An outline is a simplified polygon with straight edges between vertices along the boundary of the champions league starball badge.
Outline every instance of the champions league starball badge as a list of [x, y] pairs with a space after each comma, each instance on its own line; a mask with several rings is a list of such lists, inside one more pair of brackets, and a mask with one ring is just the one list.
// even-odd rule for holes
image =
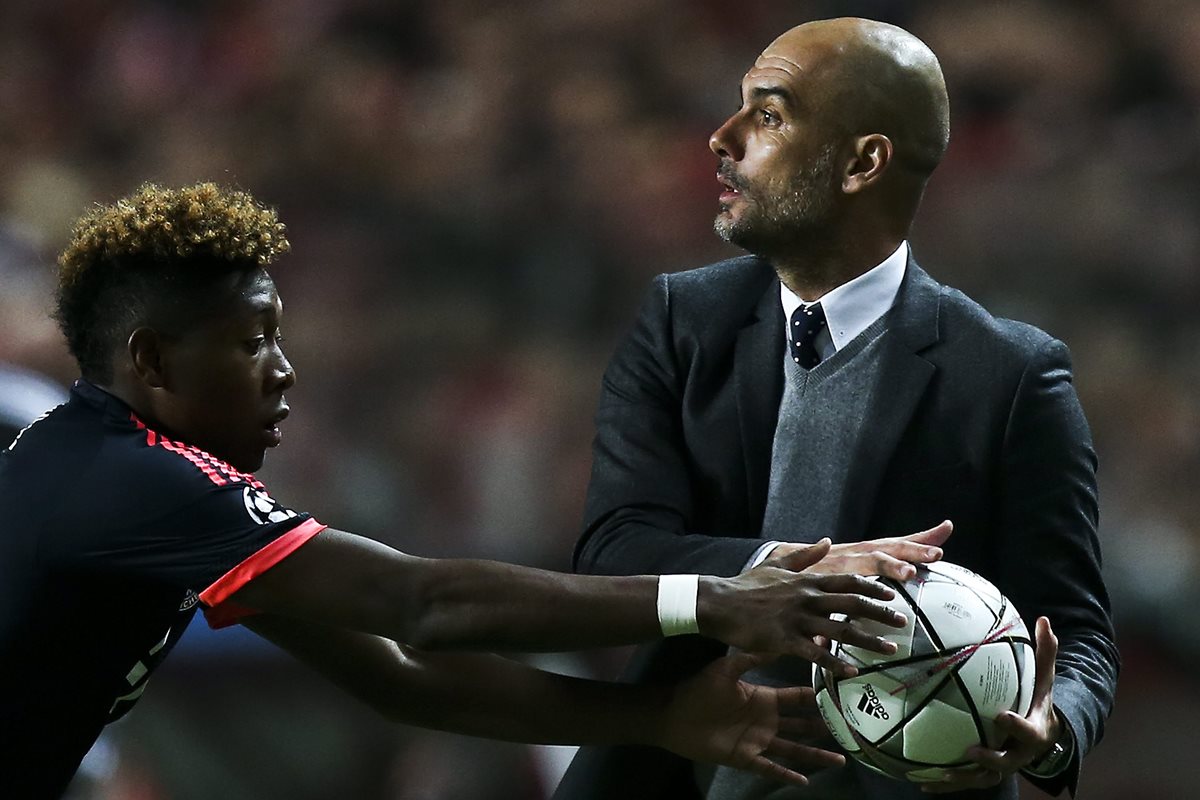
[[263, 491], [246, 486], [243, 491], [243, 497], [246, 510], [252, 519], [259, 524], [266, 524], [280, 522], [297, 516], [296, 512], [279, 506], [276, 501]]

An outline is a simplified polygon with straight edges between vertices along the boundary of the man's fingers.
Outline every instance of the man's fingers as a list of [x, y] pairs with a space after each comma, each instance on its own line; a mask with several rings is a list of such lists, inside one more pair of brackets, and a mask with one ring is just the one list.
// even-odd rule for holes
[[906, 624], [905, 615], [901, 612], [875, 600], [856, 595], [828, 594], [817, 599], [813, 604], [813, 609], [825, 615], [840, 613], [852, 620], [871, 620], [902, 629]]
[[1012, 712], [1004, 712], [997, 717], [995, 721], [998, 728], [1005, 736], [1006, 741], [1012, 740], [1019, 743], [1032, 744], [1038, 741], [1039, 731], [1036, 725], [1031, 721]]
[[800, 786], [808, 784], [808, 779], [800, 773], [782, 766], [761, 755], [752, 758], [744, 768], [759, 775], [775, 781]]
[[915, 564], [927, 564], [941, 560], [944, 554], [943, 550], [939, 547], [903, 542], [898, 542], [887, 546], [886, 550], [879, 550], [868, 556], [874, 559], [872, 571], [876, 574], [902, 582], [912, 579], [916, 573]]
[[946, 521], [933, 528], [894, 539], [879, 541], [877, 550], [867, 556], [875, 560], [873, 568], [875, 574], [905, 582], [915, 576], [916, 571], [915, 564], [926, 564], [942, 560], [944, 553], [941, 546], [948, 538], [953, 529], [952, 523]]
[[779, 734], [794, 738], [804, 738], [816, 736], [824, 736], [827, 732], [824, 721], [818, 716], [806, 717], [786, 716], [780, 718], [778, 729]]
[[958, 792], [967, 789], [992, 787], [998, 785], [1003, 779], [1003, 774], [994, 770], [987, 769], [980, 767], [958, 769], [946, 779], [942, 781], [921, 784], [921, 791], [936, 794]]
[[908, 535], [901, 538], [909, 542], [913, 542], [940, 547], [946, 542], [953, 531], [953, 523], [949, 520], [945, 520], [932, 528]]
[[917, 572], [914, 564], [928, 564], [939, 560], [945, 555], [941, 547], [906, 541], [902, 539], [884, 539], [857, 545], [851, 545], [842, 551], [836, 551], [815, 569], [825, 574], [852, 573], [863, 576], [877, 575], [903, 582], [913, 578]]
[[884, 638], [867, 633], [860, 628], [850, 623], [829, 623], [839, 627], [834, 637], [845, 645], [851, 645], [885, 655], [894, 655], [898, 649], [897, 644]]
[[907, 581], [916, 576], [916, 568], [910, 561], [919, 561], [923, 563], [927, 560], [937, 560], [933, 558], [925, 559], [919, 558], [915, 555], [906, 558], [900, 557], [893, 557], [885, 553], [876, 553], [875, 562], [871, 571], [875, 574], [901, 582]]
[[776, 696], [781, 712], [786, 713], [801, 713], [809, 711], [816, 711], [815, 693], [812, 687], [800, 686], [775, 689]]
[[811, 640], [802, 636], [798, 636], [793, 638], [793, 645], [787, 653], [818, 665], [832, 672], [839, 678], [847, 678], [854, 677], [857, 673], [857, 668], [852, 665], [833, 656], [831, 652], [816, 646]]
[[830, 538], [824, 538], [814, 544], [809, 545], [776, 559], [771, 560], [770, 565], [796, 572], [800, 572], [815, 564], [827, 555], [832, 544]]
[[850, 574], [829, 574], [813, 580], [813, 584], [825, 593], [834, 594], [853, 594], [880, 600], [892, 600], [895, 596], [895, 591], [881, 582], [858, 575]]
[[967, 755], [983, 769], [1004, 774], [1012, 773], [1027, 765], [1032, 759], [1032, 754], [1028, 747], [1015, 742], [1011, 748], [1000, 751], [979, 747], [971, 748]]
[[[896, 653], [897, 645], [869, 628], [865, 628], [858, 620], [847, 618], [832, 619], [826, 618], [813, 618], [805, 628], [814, 632], [822, 641], [835, 640], [842, 643], [864, 648], [886, 655]], [[857, 617], [869, 617], [895, 628], [903, 628], [905, 624], [904, 615], [882, 606], [880, 611], [854, 612]], [[813, 644], [815, 648], [827, 653], [829, 647], [817, 645], [815, 641], [806, 641], [804, 645]], [[814, 661], [813, 657], [803, 656]]]
[[834, 752], [776, 737], [764, 752], [775, 758], [781, 758], [802, 765], [806, 768], [816, 769], [843, 766], [845, 762], [845, 756]]

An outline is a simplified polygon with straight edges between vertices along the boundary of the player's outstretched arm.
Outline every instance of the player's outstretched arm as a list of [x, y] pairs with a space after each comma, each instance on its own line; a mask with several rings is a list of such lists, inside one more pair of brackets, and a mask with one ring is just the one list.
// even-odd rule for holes
[[394, 721], [482, 737], [543, 744], [640, 744], [667, 748], [687, 758], [749, 770], [785, 782], [803, 784], [806, 778], [798, 771], [841, 765], [845, 759], [838, 754], [794, 743], [783, 736], [816, 734], [821, 726], [809, 688], [774, 689], [740, 682], [740, 674], [762, 662], [762, 657], [743, 653], [717, 660], [693, 678], [674, 686], [638, 686], [579, 679], [544, 672], [493, 655], [429, 653], [414, 650], [382, 638], [263, 614], [246, 620], [243, 624], [288, 651]]
[[[556, 651], [630, 644], [652, 640], [662, 635], [657, 613], [658, 577], [651, 576], [615, 577], [577, 576], [488, 561], [420, 559], [354, 534], [326, 529], [268, 571], [254, 578], [232, 597], [235, 603], [279, 615], [377, 635], [428, 650]], [[796, 571], [821, 559], [830, 549], [827, 540], [794, 557], [789, 568], [763, 567], [732, 578], [700, 577], [697, 604], [699, 632], [746, 650], [795, 655], [844, 672], [850, 668], [813, 644], [812, 636], [826, 636], [887, 653], [893, 645], [863, 631], [856, 620], [872, 620], [900, 626], [904, 620], [877, 601], [891, 597], [891, 589], [852, 575], [811, 575]], [[830, 614], [845, 614], [850, 620], [834, 623]]]

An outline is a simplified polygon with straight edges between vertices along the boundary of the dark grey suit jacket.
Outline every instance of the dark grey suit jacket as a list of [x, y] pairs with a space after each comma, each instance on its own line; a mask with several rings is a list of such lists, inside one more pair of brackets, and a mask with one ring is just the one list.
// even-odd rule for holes
[[[1048, 616], [1060, 641], [1053, 700], [1077, 737], [1078, 748], [1068, 773], [1038, 785], [1054, 793], [1077, 782], [1080, 757], [1097, 743], [1112, 705], [1118, 665], [1097, 537], [1096, 461], [1089, 430], [1072, 384], [1069, 355], [1065, 345], [1030, 325], [996, 318], [960, 292], [935, 282], [911, 259], [889, 319], [877, 389], [848, 478], [836, 531], [798, 531], [796, 541], [814, 541], [829, 533], [836, 543], [906, 534], [952, 518], [956, 528], [945, 548], [947, 559], [987, 576], [1014, 602], [1030, 626], [1038, 615]], [[773, 438], [782, 391], [783, 321], [777, 276], [764, 260], [747, 256], [656, 279], [633, 329], [620, 345], [604, 375], [583, 534], [574, 556], [577, 571], [600, 574], [738, 573], [761, 543]], [[690, 763], [649, 747], [582, 748], [559, 788], [558, 800], [696, 797]], [[725, 651], [721, 645], [695, 635], [662, 641], [638, 650], [625, 676], [634, 681], [674, 681]], [[902, 783], [883, 780], [873, 797], [927, 797]], [[1016, 797], [1015, 780], [981, 797]]]

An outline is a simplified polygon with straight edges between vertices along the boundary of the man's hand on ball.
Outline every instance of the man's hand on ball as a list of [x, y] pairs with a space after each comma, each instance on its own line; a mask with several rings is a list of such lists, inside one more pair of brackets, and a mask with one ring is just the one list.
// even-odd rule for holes
[[[658, 739], [662, 746], [691, 760], [720, 764], [751, 772], [785, 783], [804, 785], [808, 780], [798, 769], [809, 771], [844, 765], [843, 755], [791, 741], [796, 737], [819, 734], [823, 729], [811, 687], [796, 687], [777, 689], [740, 681], [741, 674], [769, 660], [761, 655], [738, 653], [714, 661], [698, 674], [675, 688], [663, 718], [663, 727]], [[788, 762], [786, 767], [779, 763], [780, 758]]]
[[698, 600], [698, 620], [701, 633], [747, 651], [798, 656], [849, 678], [856, 670], [813, 641], [818, 635], [888, 655], [896, 650], [894, 644], [863, 629], [860, 620], [870, 620], [899, 628], [907, 624], [903, 615], [878, 601], [893, 599], [895, 592], [882, 584], [857, 575], [812, 573], [806, 569], [827, 555], [831, 545], [827, 538], [772, 565], [765, 564], [732, 578], [701, 578]]
[[932, 793], [942, 793], [995, 786], [1010, 775], [1029, 766], [1048, 753], [1062, 732], [1062, 723], [1054, 710], [1052, 692], [1058, 643], [1047, 617], [1038, 617], [1035, 628], [1035, 681], [1030, 710], [1024, 718], [1010, 711], [999, 715], [996, 720], [997, 726], [1005, 738], [998, 751], [982, 747], [971, 748], [966, 754], [979, 765], [958, 772], [945, 781], [921, 786], [923, 790]]
[[[940, 560], [943, 554], [941, 547], [952, 533], [953, 524], [948, 520], [932, 528], [904, 536], [833, 545], [827, 555], [806, 570], [823, 574], [850, 573], [861, 575], [879, 575], [901, 581], [907, 580], [915, 575], [915, 564], [931, 563]], [[789, 559], [814, 545], [782, 543], [775, 547], [766, 563], [787, 568]]]

